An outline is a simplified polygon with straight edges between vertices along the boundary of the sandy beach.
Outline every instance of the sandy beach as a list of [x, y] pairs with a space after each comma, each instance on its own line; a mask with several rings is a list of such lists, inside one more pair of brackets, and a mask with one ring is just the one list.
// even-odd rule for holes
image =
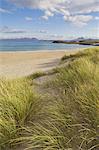
[[35, 72], [42, 71], [46, 71], [51, 69], [55, 67], [59, 64], [60, 60], [61, 57], [66, 54], [74, 53], [74, 51], [65, 51], [61, 50], [63, 51], [45, 51], [39, 52], [41, 51], [35, 52], [0, 52], [0, 77], [14, 78], [19, 77], [26, 76], [31, 74]]

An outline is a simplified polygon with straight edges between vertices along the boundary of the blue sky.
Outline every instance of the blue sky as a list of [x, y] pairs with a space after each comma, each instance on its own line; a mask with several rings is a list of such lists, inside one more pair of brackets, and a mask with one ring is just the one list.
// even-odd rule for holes
[[32, 37], [36, 37], [40, 39], [71, 39], [79, 37], [94, 38], [99, 38], [99, 0], [0, 0], [0, 38], [11, 38]]

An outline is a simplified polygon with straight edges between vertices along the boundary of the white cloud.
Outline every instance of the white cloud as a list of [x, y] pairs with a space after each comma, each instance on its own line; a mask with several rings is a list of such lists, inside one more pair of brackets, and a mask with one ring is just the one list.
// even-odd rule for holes
[[45, 15], [41, 17], [45, 20], [48, 20], [48, 16]]
[[99, 3], [94, 4], [96, 5], [90, 5], [86, 8], [85, 6], [85, 8], [83, 7], [79, 10], [79, 14], [85, 13], [86, 14], [94, 12], [99, 12]]
[[49, 32], [45, 30], [39, 30], [38, 33], [45, 34], [47, 34]]
[[12, 33], [16, 34], [15, 33], [17, 34], [20, 33], [24, 33], [29, 32], [27, 30], [19, 29], [11, 28], [7, 26], [3, 26], [5, 27], [0, 28], [0, 32], [3, 33], [9, 33], [14, 34]]
[[93, 17], [90, 15], [77, 15], [75, 16], [70, 16], [68, 20], [70, 20], [74, 25], [76, 23], [77, 26], [81, 27], [87, 24], [87, 22], [89, 22]]
[[43, 19], [48, 20], [49, 17], [53, 17], [57, 13], [62, 15], [65, 21], [68, 21], [74, 24], [80, 24], [81, 26], [86, 25], [87, 25], [88, 22], [92, 19], [94, 18], [91, 15], [92, 12], [99, 12], [99, 0], [8, 0], [11, 2], [15, 4], [19, 7], [24, 7], [22, 8], [26, 7], [32, 9], [39, 9], [43, 11], [44, 13], [44, 15], [42, 17]]
[[44, 36], [41, 35], [40, 39], [53, 40], [64, 40], [66, 38], [62, 35], [54, 34], [55, 33], [49, 34], [49, 33]]
[[99, 17], [97, 16], [96, 15], [95, 20], [99, 20]]
[[4, 26], [0, 28], [0, 34], [1, 32], [0, 37], [0, 39], [10, 39], [21, 38], [25, 38], [25, 37], [29, 38], [34, 37], [33, 35], [33, 31], [31, 31], [27, 29], [16, 28], [7, 26]]
[[0, 9], [0, 13], [11, 13], [11, 12], [5, 9], [1, 8]]
[[41, 17], [44, 18], [42, 19], [48, 20], [48, 18], [54, 16], [54, 13], [50, 12], [52, 11], [47, 10], [46, 12], [45, 10], [45, 15]]
[[28, 21], [32, 21], [34, 19], [31, 17], [27, 17], [29, 16], [25, 17], [25, 20]]

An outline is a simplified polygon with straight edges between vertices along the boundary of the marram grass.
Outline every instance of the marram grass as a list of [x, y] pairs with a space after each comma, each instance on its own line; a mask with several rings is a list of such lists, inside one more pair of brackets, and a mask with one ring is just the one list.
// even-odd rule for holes
[[[1, 78], [0, 89], [0, 148], [6, 150], [52, 150], [98, 150], [99, 146], [98, 142], [99, 140], [99, 78], [99, 48], [93, 48], [91, 49], [87, 49], [76, 54], [71, 57], [75, 59], [67, 65], [62, 68], [59, 68], [55, 79], [47, 83], [47, 86], [45, 86], [48, 92], [48, 96], [47, 97], [47, 93], [39, 96], [33, 89], [31, 84], [32, 80], [31, 78], [27, 78], [19, 80], [8, 81]], [[65, 59], [69, 59], [66, 56], [62, 60], [65, 64]], [[56, 93], [54, 94], [49, 94], [49, 93]], [[69, 60], [70, 62], [70, 56]]]
[[38, 116], [39, 118], [40, 109], [42, 108], [38, 107], [43, 103], [40, 103], [40, 97], [37, 97], [33, 92], [33, 90], [28, 80], [26, 79], [22, 79], [10, 81], [2, 79], [0, 81], [0, 145], [1, 149], [5, 149], [8, 145], [10, 147], [11, 145], [10, 140], [21, 136], [22, 132], [22, 127], [23, 127], [30, 123], [28, 122], [37, 119]]

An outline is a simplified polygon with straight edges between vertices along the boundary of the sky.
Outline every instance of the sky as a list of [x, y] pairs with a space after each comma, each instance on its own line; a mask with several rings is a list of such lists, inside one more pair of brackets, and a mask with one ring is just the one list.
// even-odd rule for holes
[[39, 39], [45, 39], [51, 40], [56, 39], [63, 40], [72, 39], [80, 37], [89, 38], [99, 38], [99, 0], [0, 0], [0, 39], [25, 38], [31, 38], [35, 37]]

